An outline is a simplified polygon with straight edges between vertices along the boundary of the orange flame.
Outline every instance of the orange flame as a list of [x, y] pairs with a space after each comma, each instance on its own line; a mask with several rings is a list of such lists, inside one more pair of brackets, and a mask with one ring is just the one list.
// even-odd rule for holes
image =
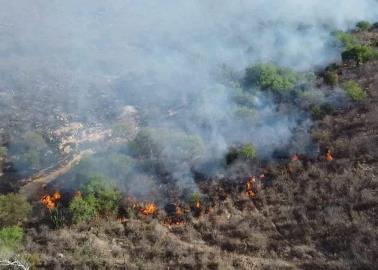
[[50, 210], [55, 208], [58, 201], [60, 200], [61, 196], [60, 192], [57, 191], [52, 194], [54, 195], [45, 195], [41, 197], [40, 201], [46, 208], [50, 209]]
[[147, 203], [141, 210], [142, 213], [147, 216], [150, 215], [152, 215], [156, 213], [157, 211], [157, 206], [153, 203]]
[[327, 161], [332, 161], [334, 159], [332, 154], [331, 150], [328, 150], [326, 156]]
[[246, 193], [248, 197], [252, 198], [257, 194], [252, 190], [254, 190], [254, 186], [256, 181], [256, 177], [254, 176], [253, 176], [249, 178], [246, 184]]

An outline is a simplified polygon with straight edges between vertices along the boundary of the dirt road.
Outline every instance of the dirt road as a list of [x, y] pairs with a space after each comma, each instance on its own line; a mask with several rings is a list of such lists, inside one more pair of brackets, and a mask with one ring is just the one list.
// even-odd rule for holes
[[60, 176], [65, 174], [71, 170], [73, 166], [79, 162], [83, 156], [88, 155], [95, 154], [94, 150], [90, 149], [87, 149], [73, 156], [71, 160], [66, 163], [59, 166], [54, 170], [46, 174], [39, 176], [35, 177], [31, 177], [27, 184], [20, 188], [19, 193], [23, 195], [29, 199], [38, 199], [42, 195], [43, 187], [45, 186]]

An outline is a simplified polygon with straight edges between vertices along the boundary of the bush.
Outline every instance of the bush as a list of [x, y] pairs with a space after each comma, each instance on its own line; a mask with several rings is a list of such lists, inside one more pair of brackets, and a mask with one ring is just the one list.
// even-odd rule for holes
[[280, 93], [287, 92], [293, 89], [299, 81], [300, 75], [296, 73], [290, 69], [286, 68], [280, 68], [272, 64], [260, 64], [246, 68], [245, 81], [248, 85], [255, 85], [260, 87], [263, 89], [272, 89], [272, 90]]
[[138, 133], [135, 138], [130, 144], [130, 148], [133, 154], [140, 157], [147, 158], [155, 157], [159, 155], [161, 150], [157, 143], [156, 142], [153, 138], [151, 131], [151, 130], [147, 129], [143, 129], [138, 132]]
[[23, 229], [21, 227], [17, 226], [10, 226], [12, 227], [7, 227], [0, 229], [0, 251], [3, 249], [14, 250], [18, 248], [19, 247], [24, 235]]
[[25, 198], [18, 194], [11, 193], [6, 195], [0, 195], [0, 226], [11, 226], [16, 225], [21, 222], [27, 219], [30, 214], [31, 210], [31, 205], [27, 202]]
[[127, 138], [130, 134], [130, 128], [128, 124], [124, 123], [116, 123], [112, 128], [112, 136], [116, 137]]
[[345, 91], [346, 91], [347, 96], [351, 98], [353, 101], [357, 102], [361, 102], [365, 99], [367, 95], [366, 93], [356, 82], [352, 81], [347, 81], [343, 86]]
[[240, 149], [240, 153], [239, 151], [241, 157], [246, 160], [250, 160], [254, 159], [257, 155], [257, 152], [255, 148], [252, 144], [246, 144]]
[[374, 58], [378, 57], [378, 52], [374, 48], [364, 45], [359, 45], [351, 47], [342, 53], [342, 60], [344, 61], [348, 61], [352, 60], [357, 62], [358, 63], [362, 63]]
[[[95, 206], [98, 212], [102, 214], [109, 214], [114, 213], [117, 208], [119, 202], [122, 195], [118, 192], [110, 181], [110, 180], [104, 177], [98, 177], [91, 177], [84, 187], [83, 192], [87, 196], [92, 200], [91, 195], [95, 200]], [[92, 205], [92, 201], [87, 201], [88, 205]]]
[[70, 213], [71, 211], [72, 222], [76, 224], [80, 224], [89, 221], [97, 215], [97, 201], [95, 197], [91, 194], [85, 197], [81, 196], [75, 196], [69, 205]]
[[342, 43], [345, 48], [348, 49], [358, 45], [360, 45], [360, 43], [358, 39], [354, 36], [352, 34], [341, 31], [336, 31], [334, 34], [335, 38]]
[[370, 22], [366, 21], [361, 21], [357, 23], [356, 26], [359, 30], [368, 30], [372, 26]]
[[331, 86], [336, 86], [338, 84], [339, 78], [339, 77], [336, 71], [327, 71], [324, 75], [324, 79], [325, 83]]

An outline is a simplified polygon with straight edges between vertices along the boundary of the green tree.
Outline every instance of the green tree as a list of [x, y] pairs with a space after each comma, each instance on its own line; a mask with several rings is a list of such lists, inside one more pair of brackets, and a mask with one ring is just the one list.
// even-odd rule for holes
[[249, 85], [255, 85], [264, 89], [271, 89], [276, 92], [283, 93], [293, 90], [301, 78], [299, 74], [290, 69], [286, 68], [280, 68], [272, 64], [259, 64], [246, 68], [245, 81]]
[[357, 102], [361, 102], [366, 98], [367, 94], [356, 82], [350, 80], [344, 83], [343, 87], [346, 92], [347, 96], [351, 98], [353, 101]]
[[31, 205], [27, 202], [25, 198], [18, 194], [11, 193], [6, 195], [0, 195], [0, 226], [9, 226], [16, 225], [26, 220], [29, 216], [31, 212]]

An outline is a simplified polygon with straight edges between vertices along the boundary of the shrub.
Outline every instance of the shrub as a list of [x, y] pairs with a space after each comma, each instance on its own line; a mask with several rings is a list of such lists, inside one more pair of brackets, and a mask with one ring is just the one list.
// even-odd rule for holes
[[325, 83], [331, 86], [336, 86], [338, 84], [339, 78], [339, 77], [336, 71], [327, 71], [324, 75], [324, 79]]
[[150, 157], [155, 157], [159, 155], [161, 150], [157, 143], [156, 142], [153, 138], [151, 131], [151, 130], [147, 129], [143, 129], [138, 132], [138, 133], [135, 138], [130, 144], [130, 148], [133, 154], [137, 156], [145, 158]]
[[240, 155], [243, 159], [248, 160], [254, 159], [257, 155], [257, 152], [255, 148], [252, 144], [245, 144], [240, 150]]
[[21, 242], [23, 238], [24, 233], [22, 228], [18, 226], [10, 226], [12, 227], [7, 227], [0, 229], [0, 250], [3, 249], [15, 250], [19, 247]]
[[18, 194], [11, 193], [6, 195], [0, 195], [0, 226], [9, 226], [16, 225], [20, 222], [26, 220], [29, 215], [31, 211], [31, 205], [27, 202], [25, 198]]
[[246, 68], [245, 82], [250, 85], [255, 85], [260, 87], [263, 89], [272, 89], [272, 90], [280, 93], [287, 92], [295, 87], [298, 82], [300, 78], [299, 74], [287, 68], [280, 68], [272, 64], [260, 64]]
[[80, 224], [89, 221], [97, 215], [97, 201], [95, 197], [91, 194], [85, 197], [81, 196], [75, 196], [71, 202], [70, 202], [69, 207], [70, 213], [71, 211], [72, 222], [76, 224]]
[[358, 45], [360, 45], [360, 43], [358, 39], [354, 36], [352, 34], [341, 31], [337, 31], [334, 33], [334, 37], [343, 44], [344, 47], [348, 49]]
[[116, 123], [112, 128], [112, 135], [116, 137], [126, 138], [127, 137], [130, 135], [130, 128], [128, 124], [124, 123]]
[[352, 81], [347, 81], [343, 86], [345, 91], [346, 91], [347, 96], [351, 98], [353, 101], [357, 102], [361, 102], [365, 99], [367, 95], [366, 93], [356, 82]]
[[364, 45], [359, 45], [351, 47], [342, 53], [342, 60], [344, 61], [348, 61], [352, 60], [357, 62], [358, 63], [362, 63], [374, 58], [378, 57], [378, 53], [374, 48]]
[[359, 30], [368, 30], [372, 26], [370, 22], [366, 21], [361, 21], [357, 23], [356, 26]]
[[[117, 208], [121, 195], [114, 187], [110, 180], [104, 177], [97, 176], [95, 177], [91, 177], [84, 187], [83, 191], [86, 196], [93, 196], [95, 199], [95, 206], [98, 212], [102, 214], [106, 214], [113, 213]], [[90, 200], [90, 206], [92, 203]]]

